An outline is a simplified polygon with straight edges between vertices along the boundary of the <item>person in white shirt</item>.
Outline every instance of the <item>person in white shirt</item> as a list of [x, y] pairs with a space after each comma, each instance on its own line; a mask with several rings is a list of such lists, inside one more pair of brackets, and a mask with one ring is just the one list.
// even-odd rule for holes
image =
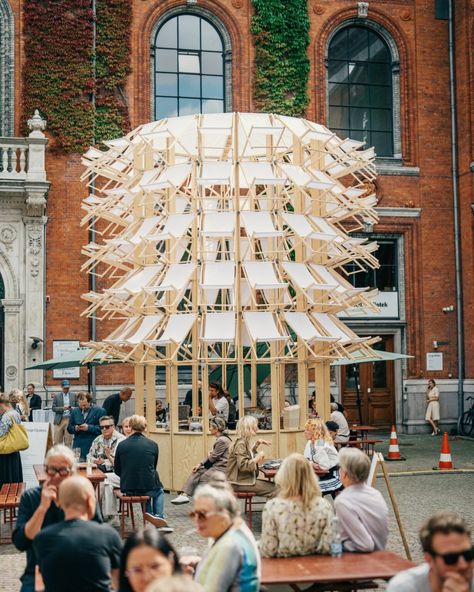
[[368, 552], [385, 549], [388, 536], [388, 508], [380, 492], [366, 483], [369, 475], [371, 462], [368, 456], [357, 448], [344, 448], [339, 453], [340, 478], [345, 488], [335, 499], [335, 509], [340, 525], [340, 532], [344, 550], [355, 552]]
[[218, 383], [209, 383], [209, 410], [212, 417], [222, 417], [227, 425], [229, 413], [229, 404], [225, 396], [222, 386]]
[[452, 512], [442, 511], [434, 514], [423, 526], [420, 532], [420, 540], [424, 553], [425, 563], [397, 574], [388, 584], [387, 592], [474, 592], [474, 580], [473, 576], [474, 562], [474, 549], [471, 538], [471, 532], [464, 519]]
[[331, 411], [330, 420], [336, 422], [338, 425], [338, 429], [336, 437], [334, 442], [348, 442], [350, 434], [350, 430], [346, 419], [342, 412], [338, 411], [338, 403], [331, 403]]

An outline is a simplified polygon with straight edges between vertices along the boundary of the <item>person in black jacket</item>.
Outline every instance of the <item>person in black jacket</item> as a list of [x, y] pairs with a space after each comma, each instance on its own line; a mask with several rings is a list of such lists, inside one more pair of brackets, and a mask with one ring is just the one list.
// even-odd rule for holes
[[164, 494], [163, 487], [156, 469], [158, 461], [159, 452], [158, 445], [150, 439], [144, 436], [147, 425], [145, 417], [138, 415], [132, 415], [129, 420], [129, 424], [132, 431], [131, 435], [117, 446], [115, 454], [114, 471], [120, 478], [120, 490], [127, 495], [146, 495], [150, 497], [146, 507], [149, 521], [159, 527], [167, 527], [167, 523], [164, 517]]
[[33, 383], [27, 384], [27, 399], [29, 407], [30, 412], [29, 417], [29, 421], [33, 421], [33, 414], [32, 416], [34, 410], [40, 410], [42, 406], [42, 400], [39, 395], [35, 393], [35, 387]]
[[[21, 579], [22, 584], [21, 592], [35, 592], [34, 580], [37, 561], [33, 547], [33, 540], [40, 531], [46, 527], [64, 520], [64, 511], [57, 506], [58, 498], [58, 488], [61, 482], [74, 473], [75, 469], [74, 465], [75, 461], [74, 455], [71, 449], [61, 444], [55, 446], [48, 451], [45, 460], [46, 481], [41, 486], [27, 489], [23, 494], [20, 500], [17, 521], [13, 533], [13, 543], [19, 551], [26, 551], [26, 567]], [[95, 514], [94, 521], [101, 523], [102, 519], [100, 511], [97, 505]]]
[[123, 387], [119, 393], [113, 394], [107, 397], [103, 403], [102, 406], [106, 411], [105, 415], [113, 416], [114, 420], [115, 426], [119, 426], [120, 409], [123, 402], [127, 402], [131, 397], [133, 393], [132, 389], [128, 387]]

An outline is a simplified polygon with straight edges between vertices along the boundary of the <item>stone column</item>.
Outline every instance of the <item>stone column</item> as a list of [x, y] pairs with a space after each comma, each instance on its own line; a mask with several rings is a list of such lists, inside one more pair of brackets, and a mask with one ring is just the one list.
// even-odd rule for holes
[[21, 308], [23, 303], [23, 299], [4, 298], [1, 302], [4, 309], [5, 331], [4, 356], [5, 380], [3, 387], [6, 393], [15, 388], [22, 387], [23, 368], [18, 366], [22, 364], [21, 345], [23, 343], [21, 325]]

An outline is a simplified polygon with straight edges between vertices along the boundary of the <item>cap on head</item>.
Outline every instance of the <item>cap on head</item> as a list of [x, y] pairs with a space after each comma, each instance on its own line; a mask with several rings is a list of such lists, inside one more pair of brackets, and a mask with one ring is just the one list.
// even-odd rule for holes
[[339, 428], [338, 424], [336, 422], [332, 421], [327, 421], [326, 423], [326, 427], [327, 427], [329, 431], [337, 432]]
[[62, 387], [70, 387], [70, 383], [69, 380], [66, 379], [62, 381], [61, 384]]

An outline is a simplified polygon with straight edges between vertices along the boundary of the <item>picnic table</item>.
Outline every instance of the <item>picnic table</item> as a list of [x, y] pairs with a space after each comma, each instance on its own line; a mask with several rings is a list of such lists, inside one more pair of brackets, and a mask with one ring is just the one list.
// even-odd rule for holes
[[[264, 475], [267, 480], [272, 481], [274, 480], [275, 476], [278, 471], [278, 468], [267, 468], [259, 467], [259, 471]], [[316, 468], [313, 465], [313, 469], [316, 475], [320, 476], [329, 474], [330, 471], [324, 469]]]
[[276, 558], [262, 559], [262, 584], [267, 586], [288, 584], [295, 591], [302, 590], [298, 585], [314, 584], [314, 587], [305, 590], [316, 590], [340, 584], [350, 584], [350, 589], [358, 589], [356, 584], [379, 579], [387, 581], [397, 573], [414, 566], [412, 562], [390, 551], [376, 551], [368, 554], [352, 553], [345, 553], [339, 558], [323, 555], [315, 555], [285, 558]]
[[379, 428], [369, 425], [353, 424], [348, 426], [351, 432], [355, 432], [357, 434], [361, 433], [360, 434], [360, 438], [363, 439], [367, 439], [368, 437], [368, 433], [371, 432], [379, 430]]
[[[105, 474], [99, 469], [93, 466], [91, 475], [87, 475], [87, 471], [86, 467], [80, 466], [76, 466], [76, 474], [87, 478], [91, 482], [94, 487], [95, 491], [96, 489], [97, 500], [100, 505], [100, 485], [105, 479]], [[47, 480], [47, 475], [45, 470], [44, 465], [40, 464], [33, 465], [35, 474], [40, 484]]]

